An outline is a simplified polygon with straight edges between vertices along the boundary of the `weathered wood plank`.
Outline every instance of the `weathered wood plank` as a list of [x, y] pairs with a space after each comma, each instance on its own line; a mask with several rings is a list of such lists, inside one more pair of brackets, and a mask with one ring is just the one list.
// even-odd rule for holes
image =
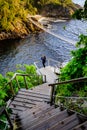
[[26, 108], [22, 106], [10, 105], [9, 109], [10, 107], [13, 111], [13, 108], [15, 110], [22, 111], [26, 110]]
[[85, 122], [80, 124], [72, 129], [73, 130], [87, 130], [87, 121], [85, 121]]
[[[24, 92], [32, 94], [38, 94], [44, 96], [48, 96], [46, 97], [50, 96], [50, 94], [51, 86], [50, 89], [44, 88], [40, 90], [41, 89], [33, 89], [32, 87], [32, 90], [20, 89], [21, 92]], [[46, 89], [48, 91], [45, 93], [44, 94], [42, 90]], [[41, 94], [40, 92], [41, 90]]]
[[14, 101], [10, 104], [17, 108], [18, 106], [26, 108], [31, 108], [35, 105], [33, 104], [31, 104], [23, 102]]
[[[44, 92], [45, 91], [40, 90], [36, 89], [38, 90], [33, 89], [31, 90], [27, 90], [27, 91], [27, 92], [35, 94], [37, 94], [45, 96], [50, 96], [50, 92], [51, 90], [48, 91], [48, 90]], [[24, 89], [20, 89], [20, 91], [24, 91], [25, 93], [26, 90]], [[45, 89], [45, 88], [44, 87], [44, 89]]]
[[22, 112], [22, 110], [17, 110], [19, 109], [15, 110], [17, 109], [11, 109], [12, 111], [10, 117], [11, 115], [16, 116], [17, 114]]
[[24, 99], [17, 97], [16, 98], [15, 96], [14, 101], [26, 103], [35, 105], [39, 103], [40, 102], [42, 101], [32, 101], [28, 99]]
[[79, 124], [79, 122], [76, 118], [76, 120], [72, 120], [74, 121], [68, 123], [65, 127], [64, 127], [59, 130], [70, 130], [75, 126]]
[[[44, 113], [47, 113], [49, 111], [50, 112], [51, 110], [54, 109], [54, 106], [52, 106], [47, 108], [47, 107], [41, 110], [41, 109], [38, 109], [39, 110], [30, 114], [30, 113], [27, 113], [27, 115], [26, 115], [26, 111], [24, 116], [22, 116], [22, 118], [19, 117], [19, 119], [22, 119], [18, 121], [18, 120], [16, 120], [17, 122], [16, 124], [18, 124], [23, 122], [27, 122], [27, 121], [29, 122], [29, 121], [31, 122], [31, 121], [35, 120], [36, 118], [38, 118], [43, 115]], [[26, 116], [25, 116], [26, 115]]]
[[27, 110], [25, 111], [27, 112], [24, 111], [21, 113], [19, 115], [21, 119], [29, 114], [30, 116], [33, 112], [33, 114], [39, 112], [37, 111], [42, 111], [49, 108], [51, 106], [49, 104], [42, 102], [40, 103], [39, 103], [32, 108], [33, 109]]
[[23, 129], [27, 129], [28, 127], [28, 130], [34, 130], [32, 129], [37, 130], [42, 130], [42, 129], [44, 126], [45, 124], [45, 127], [48, 125], [52, 126], [54, 124], [58, 121], [61, 121], [59, 120], [63, 119], [68, 116], [68, 114], [66, 110], [59, 114], [59, 109], [57, 109], [59, 108], [55, 109], [47, 113], [44, 113], [41, 117], [36, 119], [29, 122], [29, 124], [28, 124], [25, 122], [23, 122]]
[[65, 130], [63, 129], [68, 130], [75, 126], [79, 124], [79, 122], [78, 118], [76, 114], [74, 114], [70, 116], [59, 122], [58, 122], [50, 128], [47, 130], [59, 130], [57, 129], [61, 130]]
[[49, 99], [50, 97], [49, 96], [45, 96], [37, 94], [30, 93], [24, 92], [19, 91], [18, 94], [23, 95], [29, 96], [32, 97], [36, 97], [44, 99]]
[[[32, 109], [26, 109], [22, 111], [23, 110], [18, 110], [17, 108], [17, 110], [13, 108], [12, 111], [12, 115], [17, 115], [18, 114], [22, 120], [23, 116], [24, 116], [24, 117], [28, 115], [28, 114], [31, 115], [29, 114], [34, 113], [41, 110], [44, 111], [42, 110], [46, 109], [50, 107], [49, 104], [42, 102], [41, 102], [36, 105], [34, 105]], [[17, 118], [16, 117], [16, 119], [17, 119]]]
[[17, 98], [27, 99], [28, 101], [28, 99], [32, 101], [43, 101], [41, 102], [45, 101], [49, 102], [49, 100], [47, 99], [43, 99], [36, 97], [31, 97], [24, 95], [16, 95]]
[[40, 72], [44, 75], [46, 75], [46, 79], [48, 83], [54, 83], [57, 78], [58, 78], [56, 74], [55, 74], [50, 66], [46, 66], [48, 67], [42, 68], [41, 67]]

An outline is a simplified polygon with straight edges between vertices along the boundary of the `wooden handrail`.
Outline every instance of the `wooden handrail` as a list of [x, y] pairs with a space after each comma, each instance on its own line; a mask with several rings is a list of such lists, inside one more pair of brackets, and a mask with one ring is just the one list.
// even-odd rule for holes
[[50, 84], [48, 85], [52, 87], [51, 90], [51, 99], [50, 104], [53, 105], [55, 101], [54, 102], [55, 97], [54, 99], [55, 95], [54, 92], [55, 94], [55, 87], [56, 85], [60, 85], [65, 84], [72, 83], [85, 82], [86, 81], [87, 83], [87, 77], [80, 77], [82, 78], [70, 79], [72, 80], [63, 81], [56, 83]]
[[57, 83], [49, 84], [49, 86], [61, 85], [64, 84], [71, 83], [75, 83], [85, 81], [87, 81], [87, 77], [83, 77], [81, 78], [73, 79], [65, 81], [62, 81]]
[[[25, 88], [28, 89], [28, 85], [27, 86], [26, 77], [25, 76], [37, 76], [33, 74], [32, 75], [31, 74], [29, 75], [29, 74], [21, 74], [21, 73], [15, 73], [8, 83], [7, 82], [5, 86], [9, 85], [10, 86], [10, 89], [12, 93], [12, 96], [15, 96], [16, 93], [15, 94], [14, 87], [13, 88], [12, 81], [15, 79], [17, 83], [18, 89], [20, 89], [20, 85], [17, 78], [17, 76], [23, 76], [24, 79], [24, 83], [25, 83]], [[2, 107], [0, 108], [0, 115], [5, 114], [6, 117], [8, 122], [8, 121], [11, 128], [11, 130], [13, 129], [13, 125], [10, 119], [8, 112], [7, 112], [5, 107]], [[38, 75], [37, 75], [38, 76]], [[45, 80], [46, 80], [46, 79]], [[5, 87], [4, 87], [5, 88]]]
[[0, 110], [0, 116], [4, 111], [5, 107], [1, 107]]
[[8, 122], [9, 122], [9, 123], [11, 130], [13, 130], [13, 125], [8, 113], [5, 107], [6, 106], [4, 106], [0, 108], [0, 115], [5, 114], [6, 117]]
[[[9, 85], [13, 96], [15, 95], [15, 93], [12, 83], [12, 82], [15, 78], [16, 84], [17, 82], [18, 89], [20, 89], [20, 85], [18, 81], [17, 76], [23, 76], [25, 85], [25, 88], [28, 89], [27, 81], [26, 80], [26, 76], [36, 76], [36, 75], [32, 74], [27, 74], [15, 73], [11, 79], [10, 80], [5, 86]], [[46, 83], [46, 77], [44, 75], [44, 79]], [[39, 79], [38, 77], [38, 81], [39, 83]], [[38, 74], [37, 77], [38, 76], [39, 76]], [[41, 74], [40, 76], [42, 76]]]

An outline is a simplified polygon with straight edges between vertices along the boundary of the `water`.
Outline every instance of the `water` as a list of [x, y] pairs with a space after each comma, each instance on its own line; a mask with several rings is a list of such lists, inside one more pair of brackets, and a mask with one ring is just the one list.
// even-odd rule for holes
[[[68, 43], [57, 38], [45, 32], [42, 32], [38, 34], [33, 34], [29, 35], [26, 39], [19, 40], [15, 40], [0, 42], [0, 73], [4, 75], [5, 75], [6, 72], [11, 71], [15, 71], [16, 69], [16, 64], [29, 64], [29, 65], [34, 63], [34, 62], [39, 60], [40, 62], [42, 54], [47, 56], [47, 58], [51, 58], [58, 61], [63, 62], [68, 61], [71, 59], [71, 55], [70, 54], [71, 50], [75, 50], [76, 48], [74, 44]], [[50, 24], [53, 25], [50, 27], [53, 27], [49, 29], [49, 30], [56, 34], [59, 34], [65, 37], [73, 40], [78, 41], [78, 36], [79, 34], [84, 32], [86, 35], [86, 33], [85, 29], [87, 28], [87, 24], [84, 20], [83, 22], [76, 20], [77, 21], [72, 20], [70, 21], [63, 22], [53, 21], [55, 22]], [[66, 30], [63, 29], [64, 26], [66, 26]]]
[[73, 2], [82, 6], [83, 7], [84, 6], [85, 0], [72, 0]]

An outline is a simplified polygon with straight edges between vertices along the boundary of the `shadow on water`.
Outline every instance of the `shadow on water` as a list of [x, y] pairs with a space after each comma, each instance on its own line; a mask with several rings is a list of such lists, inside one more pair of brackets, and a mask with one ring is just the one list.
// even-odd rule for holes
[[[5, 75], [6, 72], [11, 71], [15, 71], [16, 69], [16, 64], [32, 64], [36, 61], [41, 61], [41, 57], [42, 55], [46, 55], [47, 58], [51, 58], [58, 61], [63, 62], [69, 61], [71, 59], [71, 55], [70, 54], [71, 50], [75, 50], [76, 49], [74, 45], [72, 44], [67, 43], [45, 32], [43, 32], [36, 34], [32, 34], [27, 37], [27, 38], [20, 40], [12, 40], [0, 41], [0, 73], [4, 75]], [[87, 34], [86, 30], [87, 26], [87, 22], [86, 21], [70, 20], [72, 21], [68, 21], [61, 23], [62, 22], [51, 23], [52, 27], [50, 30], [51, 31], [56, 34], [59, 34], [73, 40], [78, 40], [78, 36], [74, 35], [73, 31], [74, 32], [78, 34], [84, 32], [84, 34]], [[64, 30], [63, 27], [66, 26], [67, 30]]]
[[44, 55], [53, 59], [55, 59], [52, 50], [49, 49], [44, 43], [44, 38], [40, 36], [43, 34], [31, 34], [33, 35], [29, 35], [29, 37], [25, 39], [19, 40], [11, 40], [1, 41], [0, 46], [0, 73], [4, 75], [7, 73], [5, 72], [11, 71], [15, 71], [16, 69], [16, 64], [33, 64], [35, 61], [40, 60], [41, 60], [41, 56]]

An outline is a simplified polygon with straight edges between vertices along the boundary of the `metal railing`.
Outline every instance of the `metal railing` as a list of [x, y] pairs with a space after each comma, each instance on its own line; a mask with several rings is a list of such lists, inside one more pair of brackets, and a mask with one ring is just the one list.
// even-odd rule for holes
[[[51, 84], [48, 85], [51, 86], [51, 99], [50, 103], [51, 105], [55, 104], [56, 92], [56, 90], [59, 85], [63, 85], [64, 83], [64, 85], [70, 83], [70, 84], [73, 83], [86, 82], [87, 82], [87, 77], [81, 77], [83, 78], [71, 79], [73, 80], [62, 81], [57, 83]], [[81, 97], [81, 98], [85, 99], [83, 98], [87, 99], [87, 97]], [[66, 97], [58, 97], [61, 98], [66, 98]], [[76, 97], [78, 100], [79, 98], [80, 97]], [[74, 97], [70, 97], [71, 98], [76, 98]], [[68, 97], [67, 97], [68, 99], [69, 97]]]

